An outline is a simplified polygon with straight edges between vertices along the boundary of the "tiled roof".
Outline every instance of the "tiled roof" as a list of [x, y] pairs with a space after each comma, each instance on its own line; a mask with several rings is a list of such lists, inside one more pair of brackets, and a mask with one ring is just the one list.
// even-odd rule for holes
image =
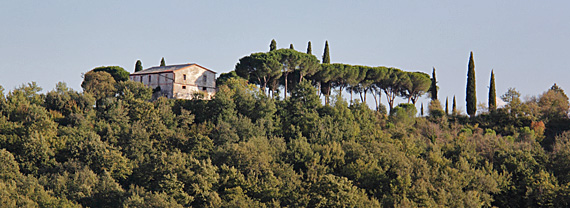
[[170, 72], [174, 71], [188, 67], [195, 65], [204, 69], [211, 72], [216, 73], [216, 72], [206, 68], [194, 63], [190, 63], [186, 64], [173, 65], [163, 66], [157, 66], [142, 70], [137, 72], [131, 73], [131, 75], [149, 74], [156, 73]]

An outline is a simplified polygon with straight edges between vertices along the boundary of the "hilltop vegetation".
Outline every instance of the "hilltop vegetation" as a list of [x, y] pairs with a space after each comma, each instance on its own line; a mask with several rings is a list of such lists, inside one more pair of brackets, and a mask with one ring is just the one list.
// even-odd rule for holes
[[[275, 49], [267, 53], [257, 53], [240, 59], [235, 72], [222, 75], [218, 80], [219, 90], [213, 100], [172, 100], [161, 98], [151, 101], [152, 90], [137, 82], [117, 80], [105, 70], [88, 72], [82, 85], [84, 92], [78, 92], [68, 88], [64, 83], [58, 83], [55, 89], [43, 94], [35, 83], [27, 84], [6, 93], [0, 88], [0, 207], [8, 207], [239, 207], [515, 207], [570, 206], [570, 121], [568, 117], [568, 97], [556, 84], [542, 94], [527, 100], [520, 100], [520, 93], [513, 88], [500, 97], [507, 105], [468, 117], [454, 110], [446, 112], [436, 98], [419, 117], [413, 100], [428, 91], [433, 80], [419, 73], [390, 68], [321, 63], [312, 55], [303, 55], [290, 49]], [[379, 103], [371, 109], [363, 102], [367, 94], [378, 96], [380, 90], [389, 96], [407, 96], [411, 102], [385, 108]], [[396, 88], [395, 78], [417, 76], [424, 81], [420, 91]], [[280, 65], [295, 66], [289, 71], [275, 72], [264, 79], [265, 73], [245, 69], [262, 69], [269, 64]], [[349, 87], [359, 98], [348, 102], [340, 94]], [[364, 77], [359, 82], [346, 80], [347, 75], [356, 72], [368, 72], [350, 77]], [[315, 67], [314, 72], [302, 72], [303, 67]], [[329, 78], [342, 71], [342, 79]], [[321, 103], [320, 93], [326, 101]]]

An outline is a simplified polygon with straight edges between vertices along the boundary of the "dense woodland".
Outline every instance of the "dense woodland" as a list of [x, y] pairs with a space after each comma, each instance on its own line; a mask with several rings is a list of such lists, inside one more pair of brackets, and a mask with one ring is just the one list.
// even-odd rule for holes
[[[315, 207], [570, 207], [570, 133], [569, 104], [567, 95], [555, 84], [543, 93], [523, 100], [520, 93], [513, 88], [499, 98], [508, 104], [497, 108], [492, 75], [489, 106], [469, 116], [457, 111], [455, 98], [450, 111], [448, 99], [443, 106], [437, 98], [437, 83], [434, 69], [431, 77], [422, 72], [409, 72], [394, 68], [330, 64], [327, 44], [321, 62], [312, 54], [310, 43], [306, 53], [288, 49], [277, 49], [273, 41], [269, 52], [255, 53], [241, 58], [232, 72], [221, 75], [216, 82], [219, 89], [213, 100], [202, 100], [198, 92], [193, 100], [152, 99], [154, 91], [137, 82], [128, 81], [128, 73], [119, 67], [99, 67], [85, 74], [81, 92], [68, 88], [65, 83], [58, 83], [54, 89], [45, 93], [33, 82], [7, 92], [0, 88], [0, 207]], [[418, 111], [416, 100], [427, 93], [432, 100], [424, 112], [423, 103]], [[366, 105], [367, 95], [372, 97], [376, 106]], [[403, 98], [408, 102], [395, 105], [395, 97]], [[387, 98], [388, 109], [380, 103], [382, 95]], [[472, 54], [467, 69], [471, 71]]]

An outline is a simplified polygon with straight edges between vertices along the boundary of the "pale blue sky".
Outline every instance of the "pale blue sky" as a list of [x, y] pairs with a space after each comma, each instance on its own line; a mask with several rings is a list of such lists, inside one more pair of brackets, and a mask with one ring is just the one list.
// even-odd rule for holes
[[307, 41], [312, 41], [314, 54], [321, 58], [325, 39], [329, 41], [332, 62], [376, 66], [393, 66], [404, 70], [431, 73], [432, 67], [436, 67], [440, 90], [440, 100], [456, 94], [459, 108], [464, 109], [465, 87], [469, 52], [473, 51], [475, 56], [478, 102], [487, 101], [490, 70], [495, 69], [498, 95], [503, 94], [510, 87], [515, 87], [524, 95], [538, 95], [555, 83], [570, 91], [570, 49], [570, 1], [340, 1], [150, 1], [0, 1], [0, 73], [0, 85], [9, 90], [24, 83], [35, 81], [46, 90], [52, 90], [57, 82], [63, 81], [76, 90], [80, 90], [81, 74], [97, 66], [119, 65], [132, 73], [136, 59], [142, 60], [144, 68], [159, 64], [161, 57], [169, 64], [194, 62], [221, 73], [232, 71], [239, 58], [254, 52], [267, 51], [270, 39], [276, 39], [279, 48], [286, 48], [292, 42], [297, 50], [306, 51]]

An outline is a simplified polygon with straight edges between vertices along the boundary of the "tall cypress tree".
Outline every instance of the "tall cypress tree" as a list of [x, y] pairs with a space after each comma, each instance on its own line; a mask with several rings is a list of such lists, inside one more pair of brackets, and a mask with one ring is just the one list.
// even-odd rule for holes
[[456, 103], [456, 99], [454, 94], [452, 106], [452, 115], [455, 116], [457, 115]]
[[160, 66], [166, 66], [165, 61], [163, 56], [160, 63]]
[[496, 97], [495, 80], [494, 72], [492, 69], [491, 75], [489, 92], [489, 96], [488, 100], [489, 110], [491, 112], [495, 110], [496, 110]]
[[307, 50], [307, 52], [305, 53], [310, 54], [312, 55], [312, 45], [310, 40], [308, 43]]
[[325, 46], [324, 53], [322, 59], [322, 63], [325, 63], [330, 64], [330, 60], [329, 47], [328, 41], [325, 42]]
[[137, 60], [135, 66], [135, 72], [142, 71], [143, 69], [142, 62], [139, 60]]
[[421, 105], [421, 116], [424, 116], [424, 107], [422, 102]]
[[438, 99], [437, 92], [438, 90], [436, 77], [435, 68], [434, 66], [433, 69], [431, 81], [432, 81], [431, 83], [430, 90], [429, 88], [431, 100], [436, 100]]
[[446, 115], [449, 115], [448, 101], [448, 97], [446, 97], [445, 111]]
[[293, 49], [294, 51], [294, 47], [292, 43], [291, 42], [289, 49]]
[[477, 108], [476, 89], [475, 70], [475, 66], [473, 58], [473, 52], [471, 52], [470, 55], [468, 66], [467, 82], [466, 93], [466, 106], [468, 115], [473, 118], [475, 116]]
[[273, 38], [270, 44], [270, 51], [273, 51], [277, 49], [277, 45], [275, 40]]

